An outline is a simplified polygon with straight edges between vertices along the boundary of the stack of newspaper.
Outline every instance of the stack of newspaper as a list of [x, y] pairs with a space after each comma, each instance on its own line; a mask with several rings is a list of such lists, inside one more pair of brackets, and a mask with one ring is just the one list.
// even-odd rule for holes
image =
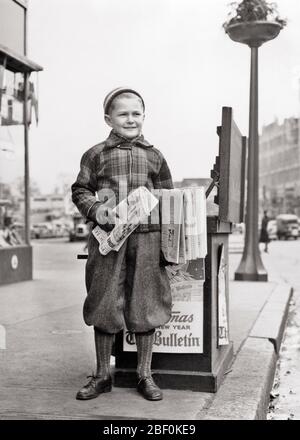
[[97, 226], [93, 229], [92, 233], [99, 242], [99, 250], [102, 255], [108, 254], [111, 250], [118, 251], [131, 233], [142, 223], [146, 221], [151, 212], [158, 203], [158, 199], [145, 187], [141, 186], [135, 190], [117, 206], [114, 209], [118, 216], [115, 226], [110, 233], [105, 232], [101, 227]]
[[165, 259], [176, 264], [180, 264], [192, 260], [200, 258], [205, 258], [207, 251], [206, 216], [206, 200], [204, 187], [193, 187], [185, 189], [161, 190], [161, 210], [162, 216], [161, 239], [161, 246]]

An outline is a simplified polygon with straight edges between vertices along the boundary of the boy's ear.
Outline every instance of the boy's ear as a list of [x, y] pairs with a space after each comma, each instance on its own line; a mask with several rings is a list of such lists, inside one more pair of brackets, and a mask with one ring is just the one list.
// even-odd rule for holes
[[111, 119], [110, 115], [106, 114], [105, 113], [104, 118], [106, 123], [111, 127], [112, 127]]

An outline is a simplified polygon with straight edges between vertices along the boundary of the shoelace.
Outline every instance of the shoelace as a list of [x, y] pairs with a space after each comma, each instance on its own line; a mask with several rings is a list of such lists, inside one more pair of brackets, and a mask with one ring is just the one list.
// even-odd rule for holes
[[150, 376], [148, 377], [144, 377], [144, 378], [142, 377], [139, 379], [138, 384], [139, 385], [141, 381], [145, 381], [146, 383], [146, 381], [150, 382], [151, 385], [155, 386], [155, 384], [152, 377]]
[[[93, 374], [91, 375], [86, 376], [87, 378], [91, 378], [91, 381], [95, 381], [97, 379], [102, 378], [102, 376], [98, 376], [98, 375]], [[103, 377], [104, 380], [109, 379], [107, 378]]]
[[93, 384], [94, 385], [96, 381], [97, 376], [93, 374], [92, 375], [88, 375], [87, 378], [91, 378], [91, 379], [87, 385]]

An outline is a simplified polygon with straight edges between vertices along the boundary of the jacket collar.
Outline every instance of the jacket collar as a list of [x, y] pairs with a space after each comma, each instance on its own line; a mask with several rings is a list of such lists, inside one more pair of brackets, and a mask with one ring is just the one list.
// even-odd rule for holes
[[149, 148], [154, 147], [146, 140], [145, 140], [143, 135], [141, 135], [137, 138], [133, 140], [130, 140], [123, 137], [118, 134], [117, 134], [112, 130], [109, 135], [105, 142], [105, 148], [112, 148], [120, 146], [120, 148], [125, 147], [125, 144], [135, 145], [144, 148]]

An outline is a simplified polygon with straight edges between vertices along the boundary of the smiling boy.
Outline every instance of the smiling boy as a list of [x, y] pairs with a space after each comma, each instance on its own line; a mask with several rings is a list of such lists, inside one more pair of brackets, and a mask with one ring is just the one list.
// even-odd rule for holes
[[118, 95], [111, 101], [110, 94], [106, 100], [106, 108], [105, 120], [108, 125], [112, 128], [114, 132], [124, 137], [129, 140], [137, 138], [140, 136], [145, 116], [144, 109], [144, 103], [142, 98], [130, 92], [123, 92], [122, 94]]
[[[83, 313], [85, 324], [94, 326], [97, 367], [96, 375], [77, 393], [76, 398], [82, 400], [95, 398], [101, 393], [111, 391], [112, 383], [110, 368], [110, 358], [114, 335], [126, 327], [131, 332], [135, 333], [138, 360], [137, 371], [137, 390], [147, 400], [162, 400], [162, 392], [153, 380], [151, 373], [152, 350], [155, 328], [166, 323], [171, 315], [171, 297], [169, 281], [164, 267], [160, 266], [160, 224], [149, 220], [147, 223], [142, 224], [131, 234], [118, 252], [111, 252], [105, 256], [100, 254], [97, 241], [91, 233], [88, 242], [88, 258], [86, 266], [86, 282], [87, 296], [84, 304]], [[172, 178], [167, 164], [161, 152], [143, 138], [142, 129], [145, 116], [145, 105], [142, 97], [136, 90], [125, 88], [118, 88], [109, 93], [104, 100], [104, 115], [106, 123], [113, 129], [105, 141], [89, 149], [82, 157], [80, 171], [76, 181], [72, 186], [72, 200], [84, 217], [106, 230], [112, 229], [116, 219], [113, 208], [131, 192], [141, 186], [145, 186], [148, 190], [173, 188]]]

